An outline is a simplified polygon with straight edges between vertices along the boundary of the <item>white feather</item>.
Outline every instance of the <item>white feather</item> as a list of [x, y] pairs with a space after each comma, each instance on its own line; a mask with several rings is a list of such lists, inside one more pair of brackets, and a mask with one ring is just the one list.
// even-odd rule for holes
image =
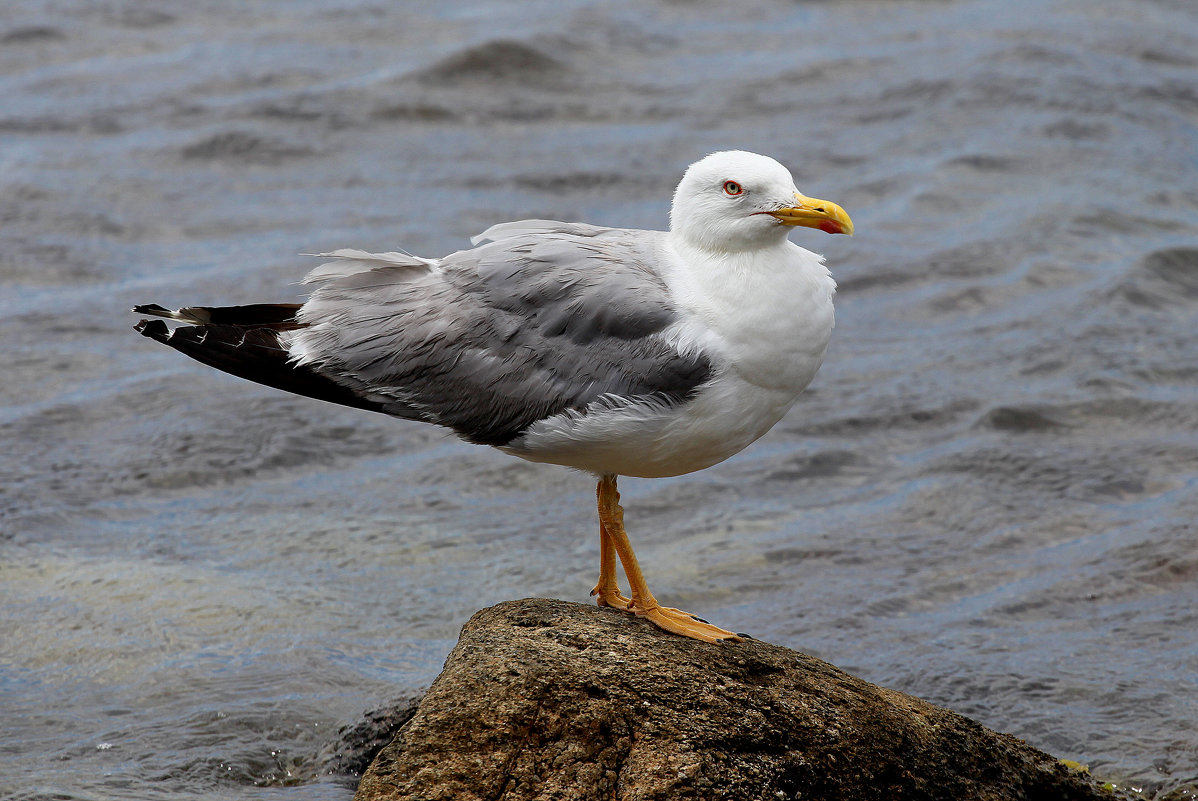
[[356, 249], [340, 249], [329, 253], [305, 254], [334, 260], [322, 264], [312, 270], [303, 278], [301, 283], [306, 284], [322, 282], [357, 274], [382, 267], [404, 267], [416, 270], [425, 270], [435, 266], [438, 260], [427, 259], [400, 252], [373, 253]]

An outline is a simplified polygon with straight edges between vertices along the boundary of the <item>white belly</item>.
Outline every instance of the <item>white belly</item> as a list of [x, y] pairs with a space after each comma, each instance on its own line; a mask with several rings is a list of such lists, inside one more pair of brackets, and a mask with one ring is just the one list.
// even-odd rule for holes
[[689, 315], [662, 335], [680, 351], [699, 350], [709, 355], [718, 373], [688, 404], [671, 408], [624, 402], [594, 404], [584, 413], [570, 412], [534, 423], [523, 436], [501, 450], [529, 460], [560, 464], [600, 474], [657, 477], [679, 475], [709, 467], [743, 450], [782, 418], [819, 370], [832, 332], [834, 284], [819, 257], [786, 243], [776, 270], [756, 270], [729, 281], [733, 267], [722, 278], [684, 273], [671, 280], [672, 288]]
[[766, 388], [747, 381], [733, 370], [712, 380], [692, 401], [681, 407], [635, 405], [559, 415], [534, 424], [524, 436], [501, 450], [532, 461], [560, 464], [594, 473], [646, 477], [673, 476], [700, 470], [720, 462], [737, 453], [762, 436], [784, 416], [819, 365], [812, 364], [801, 387]]

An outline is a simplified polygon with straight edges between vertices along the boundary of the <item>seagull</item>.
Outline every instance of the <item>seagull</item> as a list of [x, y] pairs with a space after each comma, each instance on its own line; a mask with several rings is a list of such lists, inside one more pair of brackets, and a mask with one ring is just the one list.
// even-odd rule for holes
[[[303, 281], [315, 287], [305, 302], [169, 309], [156, 304], [136, 306], [133, 312], [161, 319], [139, 321], [137, 331], [221, 371], [300, 395], [446, 427], [467, 442], [482, 444], [530, 461], [568, 466], [596, 476], [600, 543], [600, 575], [592, 593], [600, 605], [636, 614], [668, 632], [708, 642], [739, 641], [743, 636], [656, 601], [645, 580], [624, 527], [616, 477], [666, 477], [690, 473], [720, 463], [758, 439], [785, 415], [823, 362], [833, 326], [835, 283], [820, 256], [788, 241], [795, 226], [852, 235], [854, 224], [840, 205], [800, 194], [788, 169], [770, 157], [742, 151], [720, 151], [688, 167], [673, 196], [668, 233], [543, 220], [498, 223], [472, 239], [472, 247], [434, 260], [398, 252], [332, 251]], [[622, 594], [615, 571], [619, 558], [631, 595]]]

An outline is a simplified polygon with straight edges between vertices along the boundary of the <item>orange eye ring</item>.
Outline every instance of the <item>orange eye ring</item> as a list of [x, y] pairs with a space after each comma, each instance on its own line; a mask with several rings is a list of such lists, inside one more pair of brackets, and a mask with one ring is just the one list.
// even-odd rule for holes
[[723, 183], [723, 188], [726, 194], [730, 196], [737, 196], [743, 194], [743, 188], [739, 183], [730, 180]]

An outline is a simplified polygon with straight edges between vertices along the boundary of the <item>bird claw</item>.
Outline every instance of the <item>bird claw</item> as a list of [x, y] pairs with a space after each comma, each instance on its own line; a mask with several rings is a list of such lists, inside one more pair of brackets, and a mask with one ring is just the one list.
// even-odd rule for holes
[[629, 610], [664, 630], [678, 635], [713, 643], [721, 641], [740, 642], [743, 638], [736, 633], [711, 624], [692, 614], [675, 608], [663, 607], [654, 603], [646, 608], [636, 605], [635, 600]]
[[597, 586], [590, 592], [591, 596], [597, 596], [597, 605], [603, 607], [609, 607], [624, 611], [631, 611], [632, 600], [622, 595], [617, 587], [605, 588]]

